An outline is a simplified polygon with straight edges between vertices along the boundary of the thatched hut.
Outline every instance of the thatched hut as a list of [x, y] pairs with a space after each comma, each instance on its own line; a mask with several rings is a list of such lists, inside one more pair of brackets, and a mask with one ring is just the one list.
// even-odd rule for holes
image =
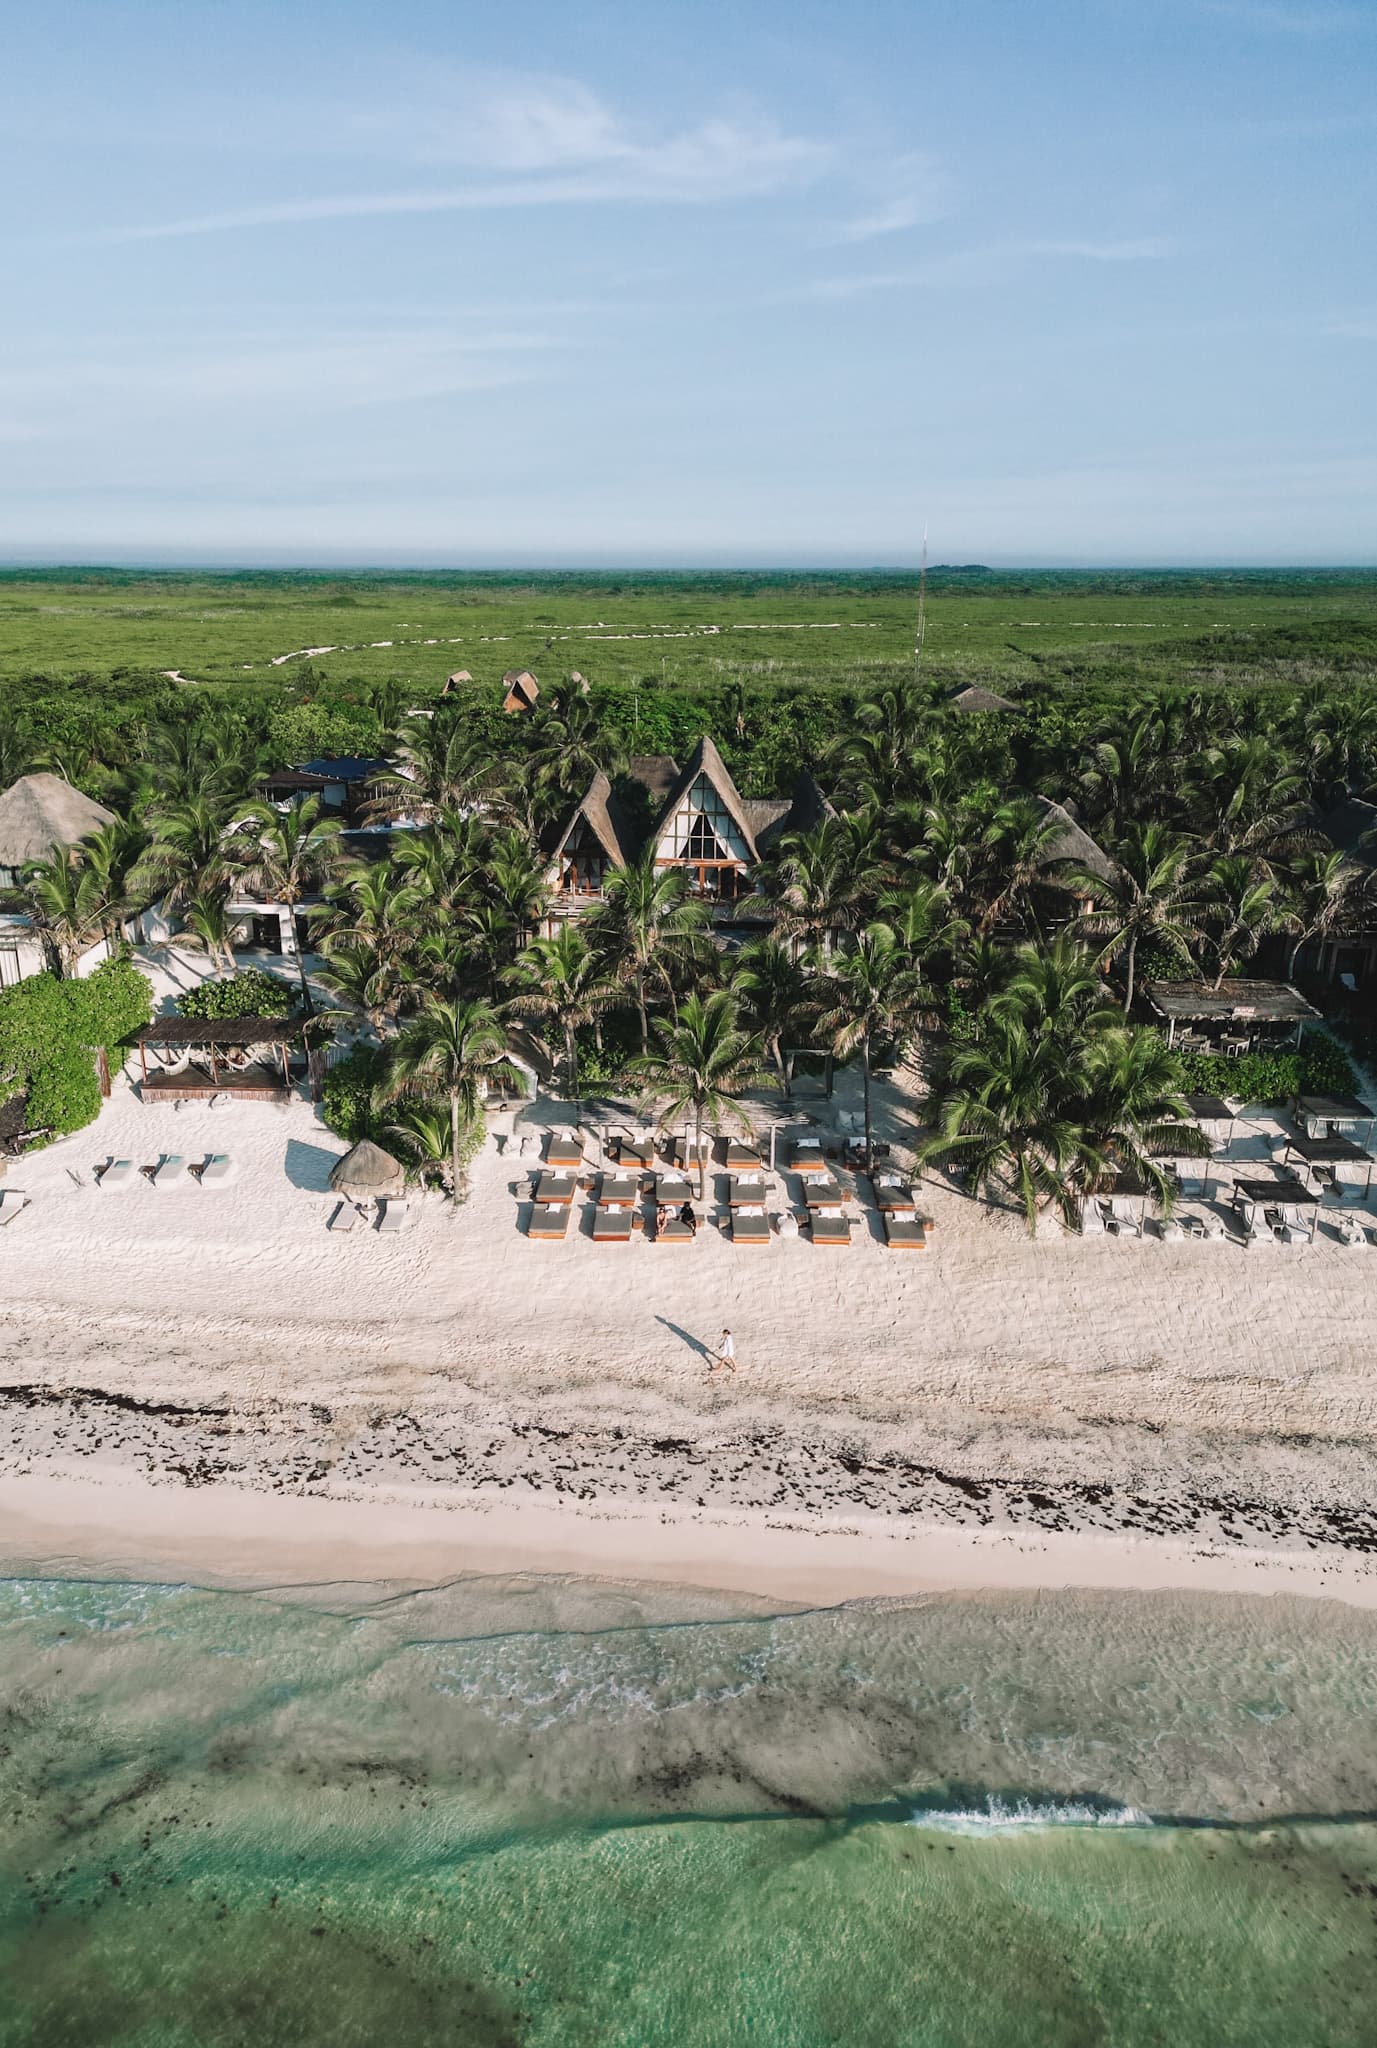
[[401, 1196], [405, 1185], [405, 1169], [397, 1159], [370, 1140], [362, 1140], [336, 1163], [329, 1174], [329, 1185], [333, 1191], [351, 1200], [360, 1200], [377, 1197], [388, 1198]]
[[22, 776], [0, 796], [0, 887], [15, 887], [26, 864], [47, 859], [56, 848], [75, 845], [115, 821], [114, 814], [56, 774], [43, 772]]

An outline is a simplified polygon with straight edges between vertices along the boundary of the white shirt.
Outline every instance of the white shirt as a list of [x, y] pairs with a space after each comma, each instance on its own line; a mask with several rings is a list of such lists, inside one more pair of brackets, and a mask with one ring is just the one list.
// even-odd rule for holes
[[724, 1332], [719, 1347], [719, 1355], [725, 1359], [733, 1359], [735, 1354], [734, 1340], [730, 1332]]

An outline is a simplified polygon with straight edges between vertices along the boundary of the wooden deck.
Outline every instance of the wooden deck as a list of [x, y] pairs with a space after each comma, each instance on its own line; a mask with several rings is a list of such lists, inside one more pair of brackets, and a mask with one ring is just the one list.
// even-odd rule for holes
[[152, 1069], [140, 1085], [141, 1100], [148, 1102], [193, 1099], [206, 1100], [214, 1096], [234, 1096], [249, 1100], [285, 1103], [290, 1101], [294, 1090], [285, 1084], [280, 1070], [257, 1064], [229, 1071], [223, 1069], [213, 1078], [208, 1068], [193, 1064], [179, 1070]]

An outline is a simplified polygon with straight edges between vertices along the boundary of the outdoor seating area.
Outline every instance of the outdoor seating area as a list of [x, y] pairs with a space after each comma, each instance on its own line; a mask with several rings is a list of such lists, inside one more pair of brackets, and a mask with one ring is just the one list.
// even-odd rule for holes
[[1225, 979], [1217, 988], [1207, 982], [1149, 982], [1144, 993], [1149, 1008], [1165, 1027], [1168, 1046], [1178, 1051], [1218, 1054], [1229, 1057], [1298, 1046], [1306, 1023], [1318, 1018], [1319, 1012], [1288, 983], [1258, 980]]
[[206, 1100], [218, 1096], [279, 1103], [289, 1102], [294, 1086], [290, 1058], [303, 1047], [304, 1025], [279, 1018], [226, 1018], [209, 1020], [164, 1015], [141, 1027], [134, 1036], [140, 1063], [139, 1093], [144, 1103]]

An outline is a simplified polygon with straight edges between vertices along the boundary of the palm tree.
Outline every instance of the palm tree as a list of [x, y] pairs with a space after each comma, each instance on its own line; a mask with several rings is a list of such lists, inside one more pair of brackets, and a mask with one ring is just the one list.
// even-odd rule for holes
[[421, 1179], [425, 1181], [433, 1174], [442, 1179], [452, 1179], [454, 1168], [450, 1122], [445, 1110], [417, 1101], [407, 1107], [398, 1121], [387, 1126], [387, 1135], [396, 1138], [417, 1163]]
[[524, 942], [546, 909], [550, 894], [547, 865], [522, 831], [511, 829], [495, 838], [487, 869], [486, 884], [490, 900], [506, 914], [516, 932], [519, 942]]
[[1085, 1099], [1075, 1113], [1082, 1131], [1078, 1142], [1086, 1190], [1127, 1173], [1155, 1194], [1165, 1214], [1170, 1214], [1176, 1188], [1158, 1161], [1164, 1156], [1203, 1155], [1209, 1151], [1209, 1139], [1189, 1118], [1188, 1106], [1180, 1093], [1181, 1065], [1156, 1030], [1114, 1025], [1095, 1032], [1085, 1044], [1077, 1078]]
[[211, 895], [228, 886], [236, 869], [229, 837], [233, 814], [223, 796], [202, 793], [165, 804], [152, 813], [152, 835], [131, 877], [132, 890], [157, 897], [166, 908], [178, 908], [195, 897]]
[[668, 1119], [691, 1118], [699, 1173], [699, 1200], [706, 1199], [706, 1161], [703, 1149], [703, 1124], [729, 1121], [748, 1132], [751, 1122], [736, 1099], [764, 1079], [760, 1039], [740, 1027], [737, 999], [728, 991], [718, 990], [704, 998], [695, 992], [684, 1001], [675, 1021], [656, 1024], [656, 1044], [649, 1053], [632, 1061], [630, 1070], [644, 1081], [643, 1103]]
[[795, 958], [791, 949], [768, 935], [748, 944], [738, 957], [730, 984], [732, 993], [741, 998], [748, 1021], [760, 1037], [778, 1072], [781, 1092], [786, 1099], [792, 1094], [792, 1062], [785, 1050], [786, 1040], [798, 1032], [816, 999], [814, 979]]
[[590, 702], [575, 688], [558, 687], [537, 711], [529, 729], [533, 748], [525, 766], [530, 785], [546, 806], [580, 795], [599, 769], [614, 774], [621, 764], [621, 747], [609, 729], [604, 728]]
[[614, 870], [607, 878], [605, 905], [595, 918], [595, 939], [610, 961], [622, 967], [635, 988], [640, 1030], [640, 1047], [643, 1057], [650, 1047], [646, 988], [653, 975], [665, 981], [665, 970], [675, 961], [690, 956], [700, 946], [710, 918], [707, 906], [689, 896], [683, 870], [656, 866], [653, 853], [642, 860]]
[[498, 777], [501, 764], [494, 762], [491, 744], [474, 730], [469, 720], [456, 708], [439, 707], [433, 717], [410, 720], [400, 730], [389, 767], [379, 773], [373, 785], [372, 811], [383, 820], [418, 815], [431, 820], [442, 813], [466, 811]]
[[1204, 905], [1192, 864], [1193, 842], [1157, 821], [1126, 828], [1110, 875], [1081, 873], [1070, 876], [1071, 885], [1095, 903], [1072, 922], [1074, 931], [1105, 941], [1097, 957], [1106, 966], [1122, 958], [1125, 964], [1124, 1015], [1130, 1014], [1135, 993], [1137, 954], [1140, 944], [1154, 939], [1176, 945], [1189, 954], [1203, 937]]
[[1280, 898], [1277, 881], [1245, 855], [1227, 855], [1215, 861], [1207, 877], [1212, 921], [1217, 927], [1213, 940], [1219, 967], [1213, 986], [1218, 991], [1231, 965], [1251, 958], [1266, 935], [1295, 926], [1295, 920]]
[[460, 1199], [463, 1139], [481, 1114], [481, 1093], [489, 1082], [513, 1074], [502, 1021], [487, 1002], [431, 999], [404, 1026], [390, 1047], [385, 1074], [375, 1091], [374, 1106], [379, 1111], [402, 1098], [448, 1097], [449, 1117], [451, 1196], [456, 1208]]
[[980, 928], [987, 931], [1007, 919], [1020, 919], [1037, 932], [1034, 893], [1045, 881], [1047, 864], [1065, 824], [1031, 797], [1014, 797], [998, 806], [982, 838], [987, 867], [987, 900]]
[[212, 970], [222, 966], [230, 972], [234, 967], [233, 936], [235, 921], [227, 914], [228, 890], [220, 889], [206, 891], [188, 898], [183, 907], [183, 919], [188, 936], [206, 951]]
[[901, 1048], [933, 1014], [933, 995], [912, 964], [911, 956], [887, 924], [874, 922], [858, 935], [854, 949], [835, 958], [829, 971], [822, 978], [817, 1004], [817, 1028], [838, 1058], [848, 1059], [859, 1049], [862, 1058], [865, 1167], [868, 1174], [874, 1169], [871, 1106], [872, 1055], [877, 1041], [891, 1041]]
[[78, 849], [58, 846], [46, 859], [29, 863], [24, 870], [24, 882], [34, 926], [39, 931], [65, 978], [75, 978], [82, 955], [106, 932], [111, 911], [96, 872], [87, 865]]
[[577, 1032], [595, 1022], [616, 1000], [619, 988], [608, 972], [604, 958], [572, 924], [565, 923], [552, 938], [531, 940], [508, 971], [507, 980], [516, 991], [506, 1006], [512, 1013], [538, 1019], [563, 1036], [570, 1100], [579, 1101], [579, 1083]]
[[1010, 1185], [1034, 1233], [1040, 1208], [1055, 1203], [1070, 1222], [1078, 1199], [1070, 1171], [1077, 1155], [1080, 1128], [1067, 1112], [1070, 1064], [1066, 1045], [1057, 1035], [1031, 1030], [1015, 1012], [991, 1014], [979, 1039], [953, 1048], [944, 1076], [924, 1106], [923, 1115], [935, 1133], [920, 1148], [921, 1160], [960, 1161], [972, 1186], [989, 1198], [995, 1186]]
[[1286, 876], [1293, 907], [1295, 937], [1287, 958], [1287, 979], [1294, 975], [1296, 961], [1303, 946], [1316, 939], [1325, 944], [1349, 929], [1359, 899], [1371, 891], [1372, 873], [1355, 865], [1345, 854], [1337, 850], [1303, 853], [1292, 862]]
[[[253, 804], [242, 816], [236, 829], [242, 848], [242, 873], [245, 886], [269, 901], [288, 908], [294, 913], [297, 906], [329, 877], [336, 859], [342, 828], [339, 819], [323, 815], [319, 797], [311, 796], [285, 813], [266, 803]], [[298, 968], [303, 1004], [310, 1011], [311, 997], [293, 913], [292, 946]]]

